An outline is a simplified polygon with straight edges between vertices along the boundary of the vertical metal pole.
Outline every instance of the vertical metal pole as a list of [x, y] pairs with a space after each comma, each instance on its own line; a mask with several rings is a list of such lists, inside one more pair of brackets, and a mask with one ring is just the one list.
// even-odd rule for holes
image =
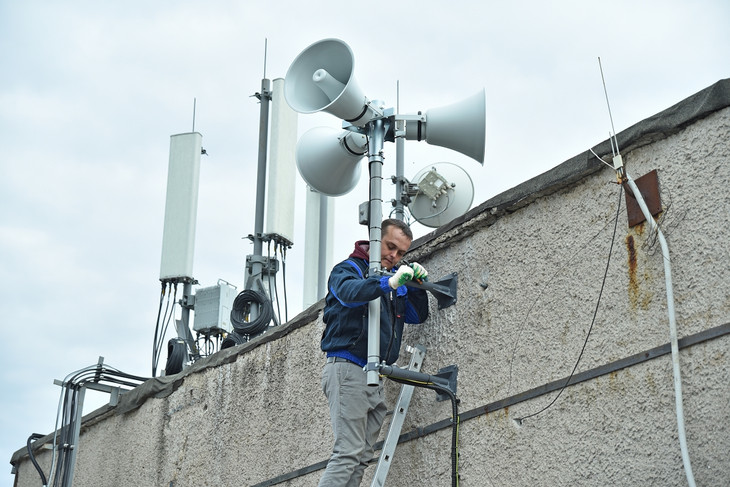
[[404, 219], [404, 211], [402, 199], [404, 178], [404, 169], [405, 125], [405, 120], [396, 120], [396, 136], [395, 140], [396, 148], [396, 184], [395, 215], [396, 219], [403, 221]]
[[68, 447], [70, 451], [67, 463], [68, 467], [64, 473], [64, 477], [62, 480], [62, 485], [71, 487], [73, 484], [73, 480], [75, 468], [75, 464], [79, 445], [80, 431], [83, 413], [83, 404], [85, 396], [86, 388], [85, 386], [81, 386], [76, 399], [76, 405], [75, 416], [73, 419], [73, 431], [71, 431], [71, 438]]
[[[405, 120], [396, 120], [395, 125], [396, 162], [396, 186], [395, 213], [396, 219], [403, 221], [404, 217], [403, 203], [402, 201], [404, 174], [404, 159], [405, 137]], [[397, 85], [397, 105], [396, 112], [400, 114], [400, 85], [398, 80]]]
[[327, 249], [329, 209], [328, 195], [320, 194], [319, 199], [319, 235], [318, 258], [318, 273], [316, 299], [321, 299], [325, 296], [327, 287]]
[[[254, 246], [252, 257], [247, 261], [248, 273], [245, 287], [250, 290], [261, 277], [264, 265], [263, 254], [263, 239], [266, 181], [269, 111], [269, 102], [271, 98], [271, 84], [269, 79], [263, 77], [261, 87], [261, 92], [259, 97], [260, 105], [259, 141], [258, 154], [257, 181], [254, 233], [252, 237]], [[260, 311], [257, 303], [251, 302], [250, 319], [252, 321], [259, 317]]]
[[[180, 302], [181, 304], [181, 320], [176, 320], [176, 329], [179, 338], [185, 341], [187, 345], [187, 349], [191, 352], [193, 360], [200, 358], [199, 352], [191, 331], [190, 330], [190, 310], [194, 308], [193, 302], [194, 297], [192, 293], [192, 284], [189, 280], [183, 283], [183, 295]], [[189, 359], [187, 356], [184, 360], [183, 366], [185, 367]]]
[[[262, 256], [263, 243], [262, 239], [264, 223], [267, 158], [268, 136], [269, 110], [269, 103], [271, 96], [270, 85], [270, 80], [263, 78], [260, 97], [260, 113], [259, 136], [258, 157], [257, 184], [255, 216], [254, 251], [254, 255], [258, 256]], [[262, 269], [260, 263], [254, 262], [254, 274], [260, 274]]]
[[[368, 127], [369, 133], [368, 152], [370, 176], [369, 227], [370, 245], [369, 249], [370, 275], [377, 275], [381, 269], [381, 234], [382, 212], [382, 184], [383, 148], [385, 133], [384, 121], [380, 119], [370, 122]], [[369, 302], [368, 343], [367, 384], [371, 386], [379, 385], [380, 339], [380, 297]]]

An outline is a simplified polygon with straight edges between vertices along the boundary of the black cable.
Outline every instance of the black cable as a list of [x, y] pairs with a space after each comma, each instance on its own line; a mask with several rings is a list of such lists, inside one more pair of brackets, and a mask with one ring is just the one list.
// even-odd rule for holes
[[68, 396], [70, 391], [67, 385], [62, 391], [63, 396], [61, 418], [61, 427], [57, 430], [61, 433], [59, 440], [56, 444], [54, 437], [54, 443], [53, 447], [58, 449], [55, 462], [55, 471], [52, 472], [54, 476], [53, 485], [58, 485], [61, 467], [64, 454], [63, 449], [58, 447], [59, 444], [63, 445], [65, 441], [67, 409], [68, 401]]
[[121, 372], [113, 367], [104, 366], [100, 363], [94, 366], [86, 367], [70, 374], [64, 379], [52, 444], [53, 448], [51, 467], [48, 477], [53, 477], [53, 487], [70, 487], [70, 483], [73, 466], [74, 453], [78, 448], [76, 433], [76, 429], [82, 413], [81, 391], [87, 382], [111, 382], [135, 387], [148, 379]]
[[[162, 348], [162, 343], [164, 339], [169, 321], [168, 315], [171, 311], [170, 306], [171, 302], [170, 297], [170, 292], [172, 289], [172, 282], [167, 283], [168, 287], [166, 293], [167, 297], [166, 299], [165, 310], [160, 322], [162, 328], [159, 335], [156, 334], [156, 341], [154, 345], [154, 351], [153, 376], [154, 378], [158, 366]], [[173, 297], [172, 305], [174, 311], [174, 301], [175, 297]], [[175, 293], [176, 295], [177, 286], [175, 286]]]
[[[267, 279], [268, 295], [273, 297], [274, 293], [272, 289], [272, 282], [271, 276], [267, 268], [263, 274], [266, 275]], [[267, 247], [267, 267], [269, 262], [271, 262], [271, 240], [269, 240]], [[275, 286], [275, 280], [274, 283]], [[273, 303], [272, 306], [273, 309]]]
[[174, 316], [178, 283], [174, 283], [172, 301], [170, 301], [169, 291], [168, 294], [168, 299], [165, 312], [163, 319], [164, 324], [162, 332], [158, 338], [158, 342], [156, 346], [156, 355], [155, 370], [158, 366], [164, 340], [165, 335], [166, 336], [169, 325]]
[[161, 290], [160, 299], [157, 317], [153, 342], [152, 370], [152, 377], [155, 377], [156, 373], [156, 358], [157, 338], [160, 326], [160, 319], [162, 310], [166, 287], [166, 283], [161, 281]]
[[[282, 324], [281, 317], [281, 313], [279, 300], [277, 283], [276, 274], [274, 274], [273, 283], [273, 292], [270, 285], [270, 290], [269, 295], [273, 296], [273, 300], [276, 304], [276, 308], [277, 324]], [[276, 261], [277, 253], [278, 243], [274, 241], [274, 258]], [[271, 277], [269, 277], [269, 284], [271, 284]]]
[[[265, 294], [252, 290], [242, 290], [234, 300], [230, 317], [232, 325], [237, 332], [243, 335], [257, 335], [265, 331], [273, 317], [273, 311], [270, 300]], [[259, 316], [253, 321], [247, 321], [247, 316], [249, 315], [251, 302], [259, 305]]]
[[76, 391], [70, 384], [66, 386], [64, 393], [62, 422], [60, 430], [61, 434], [59, 442], [60, 446], [56, 463], [56, 467], [53, 486], [65, 485], [65, 472], [68, 466], [69, 458], [68, 451], [68, 447], [72, 438], [69, 435], [72, 430], [74, 424], [73, 419], [73, 415]]
[[452, 407], [452, 442], [451, 453], [452, 475], [452, 487], [458, 487], [459, 483], [458, 466], [458, 459], [459, 455], [458, 450], [458, 431], [460, 419], [458, 413], [458, 400], [454, 392], [447, 387], [431, 382], [423, 382], [413, 381], [406, 379], [399, 379], [386, 376], [392, 381], [408, 385], [425, 388], [440, 392], [448, 395], [451, 401]]
[[45, 475], [41, 467], [37, 462], [33, 453], [32, 448], [31, 442], [41, 438], [45, 435], [34, 433], [29, 436], [26, 444], [29, 457], [32, 463], [38, 472], [41, 478], [43, 487], [47, 486], [47, 480]]
[[167, 375], [173, 375], [182, 372], [186, 356], [187, 347], [184, 341], [178, 338], [173, 338], [168, 341], [168, 356], [166, 364], [165, 373]]
[[459, 425], [460, 421], [458, 413], [458, 401], [453, 391], [447, 387], [443, 387], [436, 384], [424, 386], [427, 388], [447, 394], [451, 400], [452, 408], [452, 443], [451, 452], [452, 474], [452, 487], [458, 487], [459, 483], [458, 464], [459, 460], [458, 445]]
[[595, 323], [597, 314], [601, 300], [606, 281], [612, 254], [617, 228], [618, 218], [620, 213], [621, 201], [623, 194], [623, 188], [620, 187], [617, 211], [615, 221], [614, 228], [603, 278], [591, 323], [580, 353], [576, 362], [570, 374], [556, 396], [555, 396], [551, 402], [540, 410], [536, 412], [517, 419], [518, 422], [521, 422], [528, 418], [535, 416], [543, 412], [553, 405], [561, 395], [570, 382], [576, 371], [586, 347], [593, 327]]
[[286, 273], [286, 246], [282, 246], [282, 276], [284, 292], [284, 301], [285, 317], [287, 323], [288, 321], [288, 303], [287, 296]]
[[[523, 332], [525, 327], [529, 322], [529, 318], [533, 310], [536, 306], [547, 289], [555, 278], [569, 266], [566, 264], [553, 273], [549, 279], [543, 286], [534, 302], [530, 306], [526, 314], [518, 331], [517, 338], [514, 343], [509, 364], [508, 384], [507, 389], [509, 392], [511, 389], [514, 360], [517, 349]], [[569, 263], [601, 234], [610, 224], [610, 219], [602, 228], [591, 237], [578, 249], [569, 255], [564, 261]]]
[[235, 331], [229, 333], [226, 337], [222, 342], [220, 346], [221, 350], [246, 343], [247, 341], [246, 337], [242, 335]]
[[71, 448], [76, 448], [79, 446], [72, 443], [77, 422], [77, 418], [79, 406], [78, 401], [78, 395], [79, 389], [77, 385], [71, 388], [70, 402], [68, 410], [68, 421], [61, 445], [64, 453], [63, 460], [59, 465], [61, 468], [61, 487], [70, 486], [70, 476], [73, 456], [71, 452]]

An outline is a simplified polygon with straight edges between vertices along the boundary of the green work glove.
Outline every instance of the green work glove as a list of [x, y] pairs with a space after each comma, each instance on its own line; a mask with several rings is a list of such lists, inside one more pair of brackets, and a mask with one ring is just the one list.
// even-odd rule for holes
[[400, 286], [404, 284], [412, 279], [414, 275], [414, 270], [410, 267], [405, 265], [400, 267], [396, 273], [388, 279], [388, 284], [392, 289], [396, 289]]
[[420, 280], [427, 280], [428, 272], [423, 266], [416, 262], [409, 264], [412, 269], [413, 269], [414, 273], [413, 279]]

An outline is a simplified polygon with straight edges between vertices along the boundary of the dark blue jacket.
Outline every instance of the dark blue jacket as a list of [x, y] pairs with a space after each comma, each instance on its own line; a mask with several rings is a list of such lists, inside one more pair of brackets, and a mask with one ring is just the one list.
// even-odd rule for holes
[[321, 349], [330, 355], [344, 352], [357, 358], [363, 364], [367, 363], [368, 315], [368, 304], [372, 299], [381, 298], [380, 335], [380, 360], [392, 365], [397, 359], [400, 349], [404, 323], [422, 323], [428, 318], [428, 297], [425, 290], [403, 286], [394, 291], [388, 284], [388, 277], [368, 276], [367, 250], [362, 246], [368, 242], [361, 241], [356, 243], [356, 250], [348, 259], [336, 265], [330, 274], [323, 318], [326, 325], [321, 342]]

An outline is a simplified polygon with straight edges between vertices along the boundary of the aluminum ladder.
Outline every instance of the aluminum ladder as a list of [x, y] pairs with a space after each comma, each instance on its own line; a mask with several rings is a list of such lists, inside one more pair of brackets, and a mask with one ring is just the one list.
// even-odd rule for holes
[[[388, 432], [384, 442], [372, 482], [370, 487], [383, 487], [390, 468], [395, 450], [397, 446], [398, 442], [415, 386], [404, 384], [401, 389], [392, 417]], [[425, 356], [426, 350], [422, 345], [417, 345], [413, 347], [407, 346], [406, 351], [412, 354], [408, 370], [419, 372]]]

